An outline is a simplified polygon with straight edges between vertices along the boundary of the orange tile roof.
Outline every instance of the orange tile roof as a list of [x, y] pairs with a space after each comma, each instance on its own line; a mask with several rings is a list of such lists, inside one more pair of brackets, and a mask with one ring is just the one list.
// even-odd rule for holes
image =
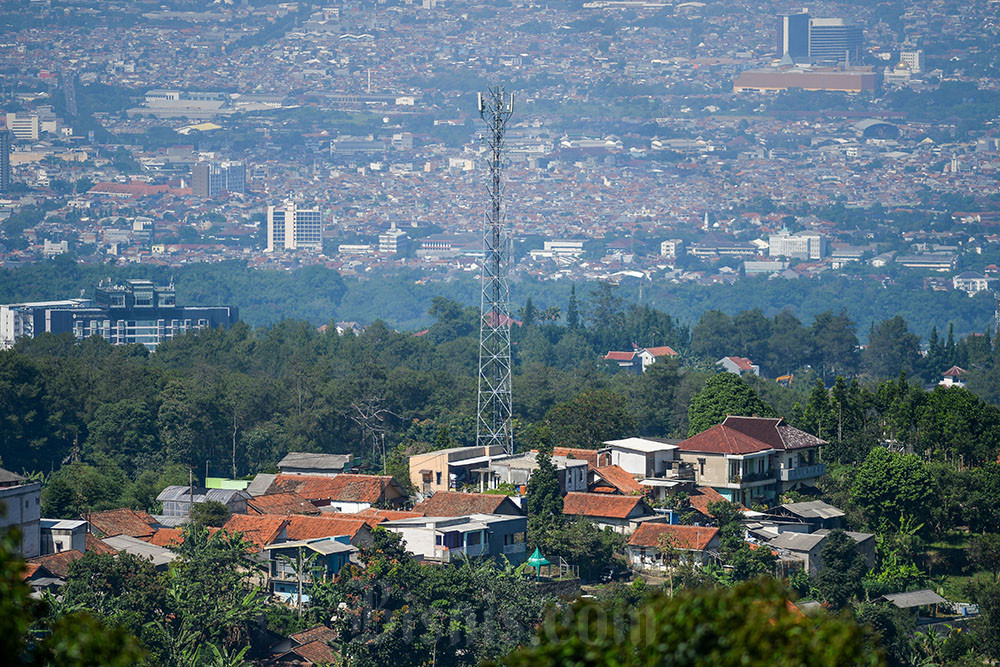
[[153, 536], [146, 540], [151, 544], [162, 547], [176, 546], [181, 544], [183, 540], [182, 530], [177, 528], [160, 528], [155, 532]]
[[414, 506], [414, 511], [426, 516], [437, 517], [455, 517], [478, 513], [485, 514], [494, 514], [506, 500], [510, 504], [506, 495], [456, 492], [448, 492], [440, 491]]
[[283, 517], [233, 514], [221, 529], [231, 534], [243, 533], [246, 540], [252, 543], [259, 548], [274, 543], [279, 537], [289, 521]]
[[645, 522], [640, 525], [627, 542], [630, 546], [649, 547], [659, 547], [663, 538], [670, 540], [678, 549], [704, 551], [719, 532], [718, 528], [712, 527], [677, 525], [662, 523]]
[[320, 510], [300, 494], [290, 491], [257, 496], [247, 500], [248, 512], [263, 515], [304, 514], [313, 515], [320, 515]]
[[358, 518], [362, 519], [372, 528], [383, 522], [409, 518], [417, 518], [425, 515], [421, 512], [413, 511], [391, 510], [387, 510], [372, 508], [367, 508], [359, 512], [351, 514], [340, 514], [339, 516], [343, 518]]
[[286, 536], [289, 541], [313, 539], [343, 535], [349, 536], [352, 541], [361, 533], [369, 530], [368, 525], [364, 519], [360, 518], [336, 515], [332, 516], [320, 516], [290, 515], [284, 518], [287, 522]]
[[134, 510], [126, 508], [122, 508], [105, 511], [88, 513], [81, 517], [90, 523], [90, 526], [105, 537], [111, 537], [119, 535], [126, 535], [138, 538], [146, 538], [152, 536], [155, 531], [153, 526], [157, 522], [147, 512]]
[[574, 459], [587, 461], [591, 469], [596, 468], [599, 464], [599, 455], [597, 450], [581, 448], [561, 447], [553, 447], [553, 455]]
[[595, 471], [600, 477], [613, 486], [621, 493], [625, 495], [643, 495], [646, 489], [630, 474], [620, 467], [615, 464], [596, 468]]
[[611, 361], [632, 361], [635, 356], [635, 352], [615, 351], [609, 351], [603, 359]]
[[46, 571], [44, 567], [39, 563], [25, 563], [25, 569], [22, 575], [22, 580], [27, 580], [34, 576], [39, 570]]
[[[710, 487], [697, 487], [692, 493], [689, 498], [689, 503], [691, 507], [706, 516], [713, 516], [708, 509], [708, 504], [721, 501], [725, 502], [726, 498]], [[739, 503], [740, 510], [748, 509]]]
[[391, 476], [351, 474], [344, 473], [331, 477], [315, 475], [289, 474], [278, 474], [270, 488], [270, 492], [294, 492], [311, 501], [324, 501], [333, 500], [347, 502], [376, 503], [382, 501], [387, 490], [394, 483]]
[[652, 513], [649, 507], [640, 497], [571, 492], [565, 496], [563, 513], [567, 515], [581, 515], [591, 517], [625, 519], [638, 509], [646, 509], [641, 515], [647, 515]]
[[666, 356], [678, 356], [678, 353], [669, 346], [660, 346], [656, 347], [649, 347], [644, 349], [655, 357]]

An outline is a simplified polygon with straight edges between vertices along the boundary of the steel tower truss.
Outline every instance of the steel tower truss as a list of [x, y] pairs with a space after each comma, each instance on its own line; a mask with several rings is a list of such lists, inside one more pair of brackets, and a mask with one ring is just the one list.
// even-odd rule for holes
[[479, 95], [479, 111], [487, 126], [486, 136], [488, 169], [487, 186], [489, 201], [484, 220], [484, 255], [481, 276], [481, 308], [478, 395], [477, 446], [502, 446], [505, 452], [513, 454], [510, 330], [510, 297], [508, 277], [509, 255], [509, 232], [506, 228], [506, 207], [503, 200], [504, 188], [504, 140], [506, 125], [513, 111], [513, 96], [505, 93], [502, 86], [491, 87], [485, 95]]

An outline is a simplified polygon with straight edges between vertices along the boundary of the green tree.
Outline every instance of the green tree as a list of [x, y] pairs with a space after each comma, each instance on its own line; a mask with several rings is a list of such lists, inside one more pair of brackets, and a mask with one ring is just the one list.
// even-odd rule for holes
[[732, 320], [723, 312], [716, 310], [708, 310], [703, 313], [691, 332], [691, 352], [713, 362], [724, 356], [733, 354], [737, 335]]
[[896, 315], [872, 328], [867, 346], [863, 355], [864, 370], [874, 377], [881, 378], [893, 377], [904, 371], [908, 374], [912, 374], [920, 357], [920, 338], [909, 331], [906, 321], [900, 316]]
[[529, 520], [536, 528], [562, 522], [563, 499], [558, 476], [558, 472], [552, 461], [553, 441], [551, 429], [545, 425], [536, 428], [531, 444], [538, 450], [536, 457], [537, 469], [533, 471], [528, 481], [527, 492], [527, 508]]
[[825, 537], [820, 552], [822, 568], [816, 577], [815, 584], [823, 599], [835, 609], [842, 609], [852, 600], [860, 597], [862, 590], [862, 580], [868, 568], [855, 540], [842, 530], [834, 530]]
[[971, 530], [975, 532], [983, 532], [1000, 533], [1000, 463], [990, 463], [978, 468], [974, 469], [968, 473], [968, 495], [964, 504], [965, 518]]
[[709, 378], [704, 388], [691, 399], [688, 411], [689, 426], [688, 435], [692, 436], [719, 424], [729, 415], [770, 417], [775, 415], [773, 409], [762, 401], [753, 389], [737, 375], [730, 373], [717, 373]]
[[223, 503], [216, 501], [205, 501], [207, 502], [197, 503], [191, 508], [191, 519], [192, 523], [203, 526], [220, 527], [224, 525], [230, 516], [230, 511]]
[[844, 311], [835, 316], [831, 310], [816, 316], [808, 331], [813, 356], [812, 361], [813, 365], [820, 369], [825, 377], [841, 374], [848, 375], [856, 369], [858, 341], [855, 332], [855, 326]]
[[1000, 535], [988, 533], [973, 537], [969, 545], [968, 555], [970, 560], [976, 567], [990, 571], [993, 576], [993, 582], [996, 583], [1000, 574]]
[[802, 421], [803, 429], [825, 440], [831, 439], [836, 427], [836, 418], [831, 403], [831, 398], [821, 379], [817, 379], [804, 410], [802, 414]]
[[932, 481], [923, 461], [917, 455], [896, 453], [881, 446], [871, 451], [854, 478], [850, 491], [851, 500], [862, 508], [870, 525], [881, 531], [897, 531], [911, 521], [924, 515], [932, 500]]
[[127, 667], [141, 662], [145, 655], [136, 639], [123, 628], [108, 628], [88, 613], [75, 611], [52, 620], [46, 618], [48, 603], [31, 598], [31, 590], [23, 578], [25, 563], [17, 554], [19, 539], [15, 530], [0, 537], [0, 647], [6, 665], [40, 667], [44, 665], [57, 665], [69, 667]]
[[571, 285], [570, 295], [567, 307], [567, 313], [566, 320], [567, 328], [572, 331], [580, 328], [580, 322], [579, 309], [576, 296], [575, 285]]
[[625, 402], [619, 395], [609, 390], [601, 389], [580, 394], [569, 401], [555, 405], [546, 414], [546, 421], [550, 426], [554, 441], [557, 445], [595, 449], [600, 447], [604, 441], [625, 437], [634, 434], [637, 428], [637, 421], [633, 412], [625, 406]]
[[864, 628], [846, 617], [826, 616], [813, 619], [789, 610], [787, 593], [771, 579], [744, 583], [732, 589], [686, 589], [671, 597], [656, 593], [627, 618], [612, 617], [604, 605], [589, 601], [578, 603], [565, 614], [551, 613], [539, 629], [535, 644], [521, 648], [506, 658], [504, 664], [514, 667], [540, 667], [571, 664], [636, 666], [657, 664], [681, 666], [712, 665], [719, 667], [734, 667], [805, 664], [818, 666], [865, 665], [885, 665], [884, 654]]

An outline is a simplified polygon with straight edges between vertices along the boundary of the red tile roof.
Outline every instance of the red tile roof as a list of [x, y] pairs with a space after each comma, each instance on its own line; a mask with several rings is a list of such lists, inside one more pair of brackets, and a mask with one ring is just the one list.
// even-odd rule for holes
[[953, 366], [943, 373], [943, 377], [959, 377], [963, 375], [967, 374], [967, 371], [956, 365]]
[[86, 536], [85, 552], [94, 552], [100, 554], [115, 554], [117, 551], [105, 543], [92, 533], [88, 533]]
[[567, 515], [581, 515], [591, 517], [624, 519], [635, 513], [639, 516], [649, 515], [653, 512], [640, 497], [571, 492], [565, 496], [563, 513]]
[[283, 517], [233, 514], [221, 529], [231, 534], [243, 533], [246, 540], [250, 542], [259, 548], [274, 543], [281, 535], [283, 529], [287, 526], [288, 520]]
[[596, 450], [582, 448], [560, 447], [553, 447], [553, 456], [562, 456], [568, 458], [587, 461], [591, 470], [599, 466], [599, 452]]
[[649, 347], [644, 349], [655, 357], [666, 356], [678, 356], [678, 353], [669, 346], [660, 346], [656, 347]]
[[727, 428], [724, 424], [720, 424], [678, 443], [679, 451], [684, 452], [698, 452], [720, 454], [748, 454], [773, 449], [771, 444], [748, 435], [734, 429]]
[[155, 519], [145, 511], [138, 511], [126, 508], [89, 513], [81, 517], [90, 523], [91, 528], [105, 537], [111, 537], [119, 535], [126, 535], [142, 539], [152, 536], [155, 531]]
[[678, 525], [672, 525], [664, 523], [643, 522], [632, 535], [627, 543], [631, 546], [648, 547], [659, 547], [662, 539], [669, 540], [677, 549], [704, 551], [719, 533], [719, 529], [714, 527]]
[[494, 514], [501, 510], [506, 514], [515, 510], [509, 507], [505, 509], [501, 507], [505, 502], [509, 505], [514, 505], [505, 495], [455, 492], [445, 492], [441, 491], [434, 494], [414, 507], [414, 511], [426, 516], [435, 517], [455, 517], [478, 513], [485, 514]]
[[263, 515], [274, 515], [297, 514], [318, 515], [321, 511], [307, 499], [295, 492], [280, 492], [255, 497], [248, 500], [248, 513]]
[[315, 503], [329, 501], [355, 502], [375, 504], [385, 499], [393, 499], [401, 493], [386, 493], [391, 487], [396, 486], [391, 476], [364, 475], [343, 473], [332, 477], [313, 475], [291, 474], [281, 474], [277, 475], [269, 490], [270, 493], [283, 492], [295, 492]]
[[635, 352], [615, 351], [610, 351], [605, 355], [605, 360], [614, 361], [632, 361], [635, 356]]
[[731, 357], [725, 357], [734, 364], [739, 370], [744, 371], [753, 371], [753, 364], [749, 359], [741, 357], [729, 356]]
[[319, 665], [332, 665], [339, 664], [339, 659], [332, 649], [327, 643], [320, 641], [315, 641], [293, 648], [290, 652], [295, 654], [306, 660], [308, 664]]
[[338, 636], [338, 633], [332, 629], [324, 625], [318, 625], [314, 627], [300, 632], [289, 635], [289, 638], [301, 645], [316, 641], [328, 642]]
[[290, 515], [286, 517], [287, 523], [287, 530], [286, 534], [289, 541], [302, 540], [345, 535], [350, 536], [352, 543], [360, 533], [367, 533], [369, 529], [368, 525], [364, 519], [351, 516], [320, 516]]
[[644, 494], [645, 489], [633, 476], [617, 465], [610, 465], [602, 467], [596, 468], [595, 471], [603, 480], [610, 484], [622, 494], [627, 495], [639, 495]]
[[57, 553], [31, 558], [28, 562], [32, 564], [39, 564], [55, 576], [64, 579], [68, 578], [70, 565], [76, 560], [83, 557], [84, 554], [74, 549]]
[[167, 547], [180, 545], [183, 541], [183, 534], [181, 529], [175, 528], [159, 528], [153, 536], [146, 540], [151, 544], [162, 547]]
[[[689, 498], [689, 503], [691, 507], [706, 516], [713, 516], [708, 509], [708, 504], [721, 501], [726, 501], [726, 499], [714, 489], [710, 487], [697, 487], [692, 493]], [[746, 510], [747, 508], [740, 504], [740, 510]]]

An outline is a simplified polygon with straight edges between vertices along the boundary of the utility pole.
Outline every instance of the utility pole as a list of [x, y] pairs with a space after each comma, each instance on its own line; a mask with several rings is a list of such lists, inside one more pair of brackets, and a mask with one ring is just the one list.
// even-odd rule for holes
[[510, 260], [508, 245], [509, 232], [506, 228], [506, 207], [503, 200], [504, 141], [506, 125], [513, 112], [513, 96], [506, 94], [502, 85], [489, 88], [487, 95], [478, 94], [478, 109], [487, 126], [487, 180], [488, 204], [484, 221], [484, 255], [481, 273], [481, 313], [477, 427], [477, 445], [485, 447], [500, 445], [506, 453], [513, 453], [510, 333], [510, 294], [507, 274]]

